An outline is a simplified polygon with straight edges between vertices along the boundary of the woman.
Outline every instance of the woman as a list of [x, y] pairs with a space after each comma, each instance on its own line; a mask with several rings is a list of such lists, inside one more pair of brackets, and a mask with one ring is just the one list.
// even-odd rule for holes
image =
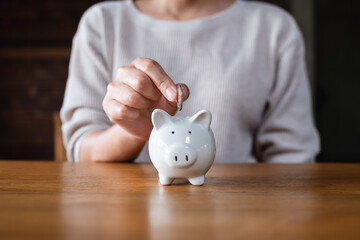
[[[202, 109], [209, 109], [213, 115], [212, 127], [217, 144], [216, 162], [312, 162], [319, 149], [319, 138], [312, 119], [310, 94], [304, 61], [304, 48], [301, 34], [293, 19], [279, 8], [267, 4], [232, 0], [144, 0], [140, 1], [104, 2], [91, 7], [83, 16], [73, 42], [68, 81], [61, 115], [63, 123], [63, 133], [69, 160], [82, 161], [149, 161], [146, 144], [152, 127], [150, 116], [153, 109], [160, 108], [173, 115], [189, 116]], [[181, 82], [185, 101], [183, 112], [176, 113], [177, 86]]]

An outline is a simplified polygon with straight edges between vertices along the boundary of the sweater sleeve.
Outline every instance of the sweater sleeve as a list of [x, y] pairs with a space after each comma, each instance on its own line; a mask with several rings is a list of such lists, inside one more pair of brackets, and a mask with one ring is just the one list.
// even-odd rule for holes
[[108, 128], [111, 124], [102, 108], [102, 101], [106, 92], [106, 88], [110, 78], [109, 66], [106, 62], [105, 49], [102, 32], [103, 27], [101, 13], [95, 6], [86, 11], [81, 20], [77, 32], [74, 37], [69, 67], [69, 72], [61, 114], [63, 139], [67, 152], [68, 161], [78, 161], [78, 152], [81, 140], [90, 132]]
[[314, 162], [316, 155], [320, 150], [319, 136], [313, 122], [311, 97], [304, 57], [304, 46], [301, 34], [299, 34], [297, 38], [291, 42], [279, 52], [276, 64], [276, 74], [273, 87], [269, 96], [262, 123], [257, 133], [255, 140], [255, 151], [260, 161], [269, 162], [289, 162], [293, 163]]

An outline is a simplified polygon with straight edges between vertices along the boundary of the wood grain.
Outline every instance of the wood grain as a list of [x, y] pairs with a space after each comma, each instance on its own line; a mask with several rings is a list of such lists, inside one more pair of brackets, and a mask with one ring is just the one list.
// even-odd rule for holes
[[204, 186], [192, 186], [184, 181], [178, 181], [173, 186], [159, 186], [157, 178], [157, 172], [150, 164], [86, 164], [43, 162], [20, 162], [0, 161], [0, 239], [7, 239], [302, 239], [360, 239], [360, 165], [330, 164], [289, 165], [269, 164], [215, 164], [209, 172]]

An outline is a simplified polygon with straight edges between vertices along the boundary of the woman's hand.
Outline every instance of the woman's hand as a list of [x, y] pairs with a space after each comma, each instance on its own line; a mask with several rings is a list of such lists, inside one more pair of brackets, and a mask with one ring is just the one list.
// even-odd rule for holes
[[[133, 62], [128, 65], [119, 68], [116, 79], [108, 85], [107, 92], [103, 102], [103, 107], [110, 120], [120, 126], [129, 133], [134, 136], [143, 140], [147, 140], [153, 127], [151, 121], [151, 114], [154, 109], [159, 108], [164, 110], [172, 115], [176, 113], [177, 107], [177, 88], [175, 84], [158, 63], [152, 59], [144, 58], [136, 58]], [[187, 86], [182, 83], [183, 97], [184, 102], [189, 97], [189, 90]]]

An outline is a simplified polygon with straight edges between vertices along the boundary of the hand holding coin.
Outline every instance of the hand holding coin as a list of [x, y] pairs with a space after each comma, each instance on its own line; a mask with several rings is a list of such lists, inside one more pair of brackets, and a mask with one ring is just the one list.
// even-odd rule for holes
[[153, 127], [151, 120], [151, 114], [154, 109], [161, 109], [173, 116], [178, 109], [181, 110], [182, 103], [189, 97], [189, 88], [184, 84], [176, 84], [167, 74], [160, 64], [151, 59], [145, 58], [136, 58], [133, 62], [118, 69], [116, 78], [108, 85], [106, 94], [102, 104], [105, 112], [109, 118], [109, 120], [118, 125], [124, 130], [139, 139], [147, 140]]

